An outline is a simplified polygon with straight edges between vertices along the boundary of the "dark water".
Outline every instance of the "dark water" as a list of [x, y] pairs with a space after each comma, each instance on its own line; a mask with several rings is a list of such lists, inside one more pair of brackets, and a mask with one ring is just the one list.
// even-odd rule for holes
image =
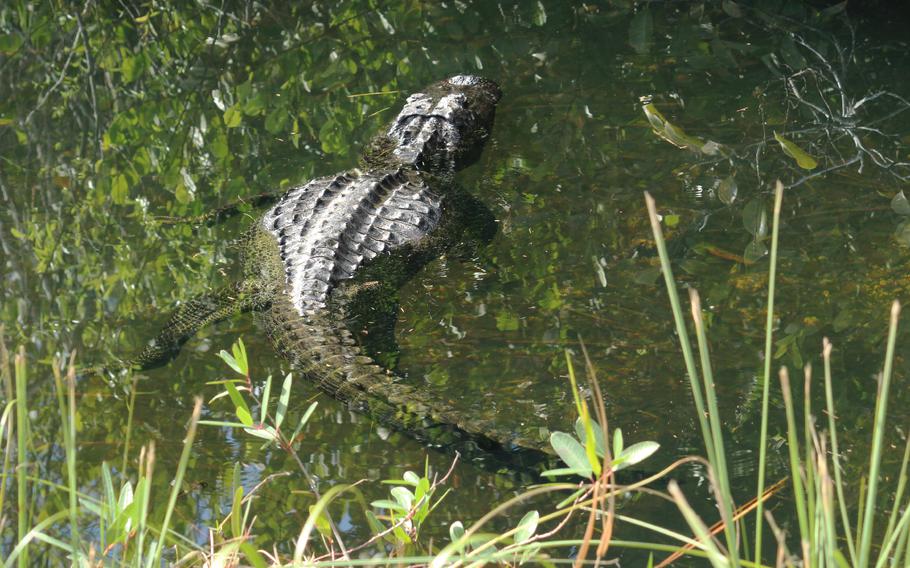
[[[36, 436], [50, 441], [58, 428], [49, 363], [52, 355], [73, 353], [86, 366], [129, 355], [154, 335], [176, 303], [229, 281], [236, 252], [231, 243], [258, 212], [211, 227], [160, 223], [160, 217], [191, 217], [242, 198], [353, 167], [364, 143], [392, 117], [408, 92], [453, 73], [479, 73], [499, 82], [504, 92], [493, 137], [479, 162], [459, 177], [498, 217], [499, 235], [475, 260], [439, 259], [403, 289], [397, 330], [401, 370], [409, 380], [442, 393], [468, 412], [495, 412], [502, 423], [529, 430], [569, 430], [575, 418], [564, 355], [585, 340], [606, 397], [612, 427], [621, 427], [627, 441], [657, 440], [662, 446], [648, 470], [702, 448], [641, 193], [648, 189], [659, 203], [679, 285], [700, 289], [708, 320], [723, 419], [730, 431], [736, 485], [744, 499], [753, 491], [768, 268], [761, 212], [770, 213], [773, 180], [788, 184], [782, 218], [774, 365], [818, 364], [822, 336], [835, 342], [835, 387], [846, 446], [865, 450], [890, 301], [908, 296], [907, 207], [891, 201], [907, 184], [910, 135], [908, 52], [898, 15], [880, 7], [867, 13], [822, 12], [789, 2], [759, 2], [756, 9], [729, 3], [540, 2], [412, 3], [377, 10], [369, 2], [317, 3], [300, 8], [203, 5], [145, 17], [145, 8], [92, 9], [76, 18], [0, 7], [0, 160], [2, 279], [0, 314], [9, 346], [25, 342], [33, 372], [30, 384]], [[133, 475], [139, 448], [153, 439], [158, 447], [157, 490], [162, 500], [173, 474], [194, 395], [203, 395], [207, 419], [232, 420], [226, 399], [210, 402], [227, 370], [214, 354], [243, 336], [256, 377], [283, 377], [288, 369], [247, 315], [204, 329], [171, 365], [140, 374], [126, 473]], [[336, 483], [399, 477], [406, 469], [446, 468], [452, 457], [397, 434], [382, 437], [370, 421], [319, 395], [301, 380], [295, 384], [292, 417], [319, 400], [298, 452], [324, 489]], [[247, 490], [272, 473], [297, 470], [289, 457], [237, 432], [203, 426], [187, 473], [193, 486], [178, 511], [197, 539], [229, 508], [235, 465]], [[97, 479], [102, 460], [120, 469], [127, 427], [128, 382], [85, 377], [79, 382], [81, 478]], [[521, 489], [522, 478], [462, 462], [453, 477], [454, 491], [435, 514], [440, 537], [451, 520], [470, 521]], [[290, 542], [313, 500], [296, 474], [262, 487], [257, 531], [267, 541]], [[643, 96], [689, 136], [723, 145], [720, 151], [679, 148], [655, 135], [642, 109]], [[900, 334], [893, 425], [905, 425], [907, 349]], [[368, 533], [362, 516], [352, 502], [336, 515], [352, 543]], [[819, 162], [810, 172], [782, 152], [774, 131], [795, 143]], [[62, 454], [44, 446], [35, 450], [45, 476], [60, 475]], [[690, 469], [678, 473], [696, 500], [706, 497]], [[780, 440], [784, 422], [776, 394], [770, 434]], [[667, 514], [658, 504], [636, 503], [629, 509], [642, 516]], [[769, 478], [782, 477], [782, 449], [775, 445]], [[370, 481], [363, 489], [370, 498], [385, 494], [386, 487]], [[863, 462], [849, 458], [847, 470], [859, 476]]]

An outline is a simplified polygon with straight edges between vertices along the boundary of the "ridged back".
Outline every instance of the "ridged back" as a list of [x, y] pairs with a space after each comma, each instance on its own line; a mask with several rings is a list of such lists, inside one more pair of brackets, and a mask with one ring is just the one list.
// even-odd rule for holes
[[415, 243], [437, 227], [441, 213], [441, 199], [429, 189], [417, 173], [399, 169], [362, 172], [354, 170], [335, 176], [315, 179], [304, 185], [291, 190], [262, 218], [262, 228], [276, 237], [285, 271], [287, 291], [296, 310], [301, 314], [325, 308], [329, 293], [339, 281], [350, 279], [364, 262], [403, 246]]

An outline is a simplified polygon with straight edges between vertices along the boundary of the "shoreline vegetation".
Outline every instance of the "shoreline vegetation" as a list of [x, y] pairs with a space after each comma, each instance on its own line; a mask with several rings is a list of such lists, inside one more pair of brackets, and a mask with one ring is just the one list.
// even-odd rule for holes
[[[706, 455], [686, 457], [633, 484], [619, 484], [614, 473], [647, 460], [658, 448], [654, 441], [625, 444], [620, 428], [611, 429], [594, 367], [582, 342], [586, 386], [578, 384], [571, 351], [566, 350], [566, 364], [578, 416], [573, 433], [553, 432], [549, 441], [565, 466], [541, 474], [550, 481], [528, 487], [471, 523], [451, 522], [448, 543], [428, 541], [420, 531], [437, 522], [434, 512], [454, 488], [447, 485], [459, 457], [444, 471], [432, 471], [428, 459], [422, 472], [404, 471], [400, 479], [359, 481], [332, 486], [321, 493], [295, 446], [317, 403], [312, 403], [299, 418], [287, 416], [294, 378], [286, 375], [278, 390], [270, 377], [260, 383], [253, 379], [242, 340], [218, 355], [235, 373], [234, 379], [209, 383], [224, 390], [206, 403], [196, 396], [177, 464], [158, 461], [154, 442], [140, 448], [137, 459], [131, 459], [129, 435], [124, 441], [123, 464], [115, 470], [105, 462], [100, 479], [77, 479], [77, 374], [74, 358], [51, 364], [60, 421], [56, 474], [37, 475], [33, 463], [42, 456], [30, 437], [28, 378], [39, 370], [28, 366], [25, 346], [12, 353], [0, 341], [0, 368], [6, 402], [0, 417], [3, 451], [0, 515], [4, 566], [50, 564], [67, 559], [74, 566], [276, 566], [364, 566], [595, 565], [610, 561], [620, 550], [637, 549], [650, 554], [649, 567], [708, 561], [713, 567], [794, 566], [829, 567], [907, 566], [910, 562], [910, 512], [906, 490], [910, 443], [905, 446], [896, 487], [880, 484], [889, 397], [891, 391], [900, 303], [892, 306], [869, 447], [867, 474], [859, 479], [846, 477], [838, 444], [831, 363], [833, 345], [825, 338], [823, 346], [825, 409], [814, 415], [809, 394], [818, 381], [809, 365], [805, 367], [802, 407], [792, 393], [790, 371], [782, 366], [777, 374], [786, 417], [789, 476], [773, 484], [766, 481], [769, 399], [774, 388], [771, 357], [764, 357], [758, 482], [754, 496], [734, 495], [723, 426], [719, 414], [706, 329], [698, 292], [688, 290], [691, 318], [685, 318], [665, 245], [656, 203], [644, 194]], [[257, 508], [256, 491], [264, 483], [281, 483], [291, 472], [268, 471], [259, 485], [248, 491], [236, 483], [230, 512], [209, 523], [210, 542], [202, 546], [174, 522], [174, 510], [183, 489], [193, 443], [201, 427], [232, 428], [288, 453], [314, 496], [309, 514], [294, 543], [260, 542], [255, 525], [271, 512]], [[620, 510], [616, 503], [633, 497], [674, 502], [689, 533], [650, 523]], [[693, 464], [704, 469], [716, 508], [711, 518], [697, 514], [673, 476], [679, 468]], [[778, 181], [773, 209], [767, 298], [766, 353], [770, 350], [774, 328], [774, 294], [783, 185]], [[334, 502], [343, 494], [357, 503], [372, 537], [352, 544], [339, 528]], [[200, 420], [203, 405], [224, 397], [230, 400], [235, 416], [225, 420]], [[510, 530], [489, 533], [489, 522], [505, 512], [526, 511]], [[654, 541], [632, 541], [612, 537], [620, 524], [654, 535]], [[365, 482], [389, 485], [388, 498], [368, 502], [360, 488]], [[173, 481], [166, 495], [151, 490], [154, 471], [165, 470]], [[527, 509], [546, 501], [549, 510]]]

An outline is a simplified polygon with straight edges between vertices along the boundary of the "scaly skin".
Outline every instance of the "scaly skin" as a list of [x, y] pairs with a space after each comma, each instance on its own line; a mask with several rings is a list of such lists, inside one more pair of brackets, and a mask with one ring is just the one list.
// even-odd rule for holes
[[[496, 227], [489, 210], [454, 183], [454, 173], [477, 158], [491, 129], [499, 90], [495, 84], [477, 77], [459, 76], [435, 84], [412, 96], [385, 133], [374, 138], [362, 160], [364, 171], [353, 170], [292, 188], [250, 230], [243, 248], [243, 281], [182, 306], [161, 334], [137, 359], [136, 366], [148, 367], [168, 360], [199, 327], [241, 311], [254, 310], [278, 352], [292, 363], [295, 370], [312, 380], [322, 391], [382, 424], [429, 443], [447, 445], [469, 442], [549, 452], [547, 443], [520, 436], [495, 424], [493, 419], [469, 416], [448, 402], [409, 385], [373, 361], [389, 346], [379, 344], [391, 335], [399, 288], [427, 263], [447, 253], [458, 253], [491, 239]], [[354, 339], [349, 324], [370, 328], [370, 334]]]

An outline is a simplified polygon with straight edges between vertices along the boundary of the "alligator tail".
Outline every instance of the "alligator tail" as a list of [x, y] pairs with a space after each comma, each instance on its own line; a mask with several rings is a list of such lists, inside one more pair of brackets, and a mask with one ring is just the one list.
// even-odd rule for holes
[[140, 370], [162, 366], [177, 356], [184, 343], [204, 327], [253, 308], [257, 297], [251, 285], [244, 281], [230, 284], [215, 291], [198, 296], [178, 306], [158, 335], [135, 357], [123, 363], [120, 367]]
[[285, 296], [281, 294], [260, 316], [269, 320], [265, 326], [276, 349], [291, 361], [296, 370], [313, 380], [322, 391], [352, 408], [369, 416], [384, 426], [401, 431], [425, 443], [447, 446], [458, 446], [469, 440], [484, 448], [499, 447], [508, 450], [530, 450], [536, 453], [553, 454], [548, 443], [520, 435], [495, 424], [494, 419], [470, 415], [425, 390], [401, 382], [398, 377], [377, 365], [363, 353], [346, 327], [328, 309], [301, 317]]

